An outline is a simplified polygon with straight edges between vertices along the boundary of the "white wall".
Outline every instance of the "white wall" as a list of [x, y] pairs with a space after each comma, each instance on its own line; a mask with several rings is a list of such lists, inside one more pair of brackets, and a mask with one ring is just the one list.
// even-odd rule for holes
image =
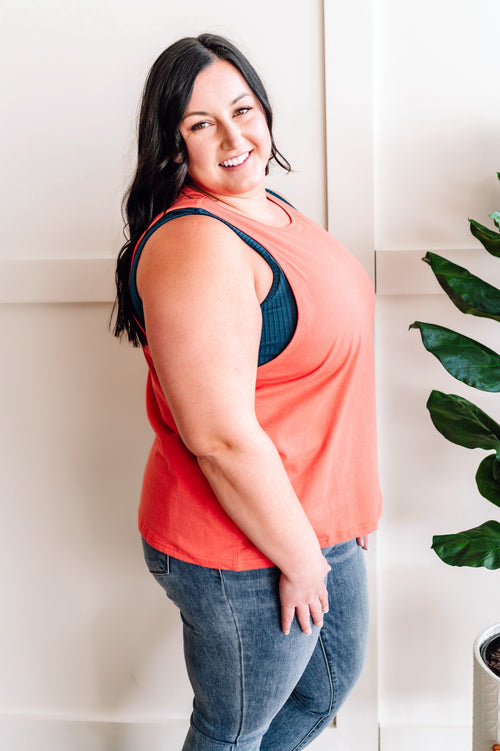
[[322, 224], [326, 218], [321, 2], [291, 0], [284, 15], [281, 3], [217, 1], [129, 0], [4, 0], [0, 5], [0, 52], [3, 80], [1, 157], [7, 179], [2, 180], [0, 238], [0, 313], [4, 358], [0, 386], [1, 442], [0, 495], [2, 499], [0, 602], [0, 747], [13, 751], [127, 749], [179, 748], [190, 711], [191, 694], [184, 670], [179, 617], [145, 569], [135, 524], [142, 472], [152, 438], [144, 410], [145, 369], [141, 353], [114, 340], [107, 331], [113, 287], [111, 263], [122, 242], [120, 203], [133, 161], [134, 122], [146, 73], [156, 56], [175, 39], [209, 30], [230, 36], [255, 61], [270, 92], [275, 114], [277, 144], [296, 170], [288, 177], [273, 173], [269, 182]]
[[2, 186], [2, 207], [8, 220], [0, 226], [0, 254], [4, 257], [114, 256], [123, 241], [119, 204], [132, 167], [135, 119], [146, 74], [154, 60], [166, 46], [181, 36], [209, 31], [227, 34], [254, 60], [269, 89], [275, 112], [278, 147], [289, 156], [296, 173], [287, 178], [277, 176], [271, 183], [283, 189], [321, 223], [325, 214], [325, 178], [322, 98], [323, 88], [320, 0], [288, 2], [285, 15], [280, 4], [260, 0], [236, 5], [230, 0], [207, 3], [200, 0], [183, 0], [181, 12], [175, 0], [145, 0], [139, 5], [131, 0], [44, 0], [2, 0], [0, 7], [0, 59], [5, 79], [2, 83], [2, 161], [11, 180]]
[[[255, 60], [268, 86], [275, 111], [277, 143], [296, 169], [288, 178], [274, 172], [269, 185], [285, 192], [305, 213], [336, 231], [366, 260], [370, 242], [378, 249], [377, 359], [381, 469], [386, 512], [378, 538], [378, 696], [382, 751], [470, 747], [472, 638], [480, 628], [498, 620], [498, 576], [493, 572], [447, 568], [429, 549], [432, 534], [465, 528], [495, 516], [495, 508], [477, 496], [472, 477], [481, 456], [449, 444], [432, 429], [424, 405], [431, 387], [466, 394], [423, 349], [409, 323], [418, 317], [478, 333], [500, 347], [498, 330], [489, 322], [466, 321], [424, 280], [417, 257], [428, 249], [475, 248], [467, 229], [467, 215], [482, 219], [500, 205], [500, 192], [495, 175], [500, 166], [495, 0], [424, 0], [416, 5], [389, 0], [353, 0], [349, 11], [341, 0], [304, 0], [283, 3], [185, 0], [182, 5], [168, 1], [3, 0], [0, 9], [2, 70], [2, 159], [7, 175], [1, 186], [0, 312], [5, 364], [1, 376], [1, 492], [0, 747], [15, 751], [35, 748], [129, 751], [156, 747], [167, 722], [169, 749], [179, 748], [191, 697], [183, 671], [178, 618], [144, 571], [135, 526], [140, 477], [151, 436], [143, 411], [144, 368], [140, 353], [111, 339], [107, 329], [112, 289], [112, 259], [121, 243], [120, 199], [133, 162], [133, 122], [144, 77], [156, 55], [176, 37], [211, 29], [231, 36]], [[495, 397], [467, 395], [498, 414]]]
[[495, 176], [500, 167], [500, 101], [491, 87], [497, 65], [496, 2], [487, 0], [474, 3], [446, 0], [402, 3], [395, 0], [378, 0], [374, 3], [375, 183], [376, 247], [379, 253], [377, 332], [377, 355], [382, 477], [386, 513], [379, 535], [379, 688], [381, 743], [383, 750], [437, 748], [471, 749], [472, 640], [481, 629], [500, 620], [498, 572], [445, 567], [430, 549], [433, 534], [459, 531], [499, 516], [497, 509], [479, 496], [473, 477], [483, 454], [451, 445], [434, 430], [424, 404], [432, 387], [464, 395], [499, 417], [499, 398], [478, 393], [451, 378], [423, 348], [418, 333], [407, 328], [414, 319], [440, 323], [500, 347], [500, 332], [494, 323], [462, 316], [443, 295], [419, 259], [429, 250], [478, 249], [475, 254], [460, 254], [475, 266], [480, 263], [490, 281], [500, 281], [499, 261], [483, 261], [481, 247], [468, 232], [468, 216], [489, 223], [487, 215], [500, 206], [500, 185]]
[[376, 248], [387, 250], [421, 249], [427, 247], [442, 249], [472, 246], [465, 220], [468, 216], [487, 215], [490, 205], [497, 205], [498, 193], [495, 176], [499, 161], [498, 123], [500, 112], [499, 98], [495, 95], [493, 82], [498, 71], [496, 52], [498, 43], [495, 26], [498, 4], [493, 0], [481, 0], [471, 3], [466, 0], [423, 0], [417, 3], [402, 3], [395, 0], [374, 0], [374, 47], [376, 222]]

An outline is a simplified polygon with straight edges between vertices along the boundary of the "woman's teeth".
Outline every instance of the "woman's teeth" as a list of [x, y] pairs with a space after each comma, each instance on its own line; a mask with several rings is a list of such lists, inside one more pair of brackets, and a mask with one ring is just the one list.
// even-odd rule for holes
[[246, 152], [235, 158], [226, 160], [220, 163], [222, 167], [232, 167], [237, 166], [243, 163], [249, 156], [250, 152]]

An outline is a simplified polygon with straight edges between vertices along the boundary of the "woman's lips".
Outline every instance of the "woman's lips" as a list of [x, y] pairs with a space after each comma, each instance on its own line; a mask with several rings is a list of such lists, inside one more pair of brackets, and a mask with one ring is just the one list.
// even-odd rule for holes
[[252, 151], [246, 151], [239, 155], [230, 159], [224, 160], [218, 165], [225, 168], [232, 168], [240, 166], [245, 163], [248, 159]]

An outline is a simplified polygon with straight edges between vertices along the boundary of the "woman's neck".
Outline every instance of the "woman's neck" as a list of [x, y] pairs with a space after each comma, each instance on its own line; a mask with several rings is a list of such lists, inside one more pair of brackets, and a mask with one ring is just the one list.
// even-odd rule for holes
[[193, 188], [215, 201], [222, 204], [232, 210], [245, 216], [271, 226], [281, 227], [286, 226], [290, 223], [290, 218], [286, 211], [273, 201], [269, 200], [265, 188], [252, 194], [244, 195], [222, 195], [210, 193], [196, 184], [192, 184]]

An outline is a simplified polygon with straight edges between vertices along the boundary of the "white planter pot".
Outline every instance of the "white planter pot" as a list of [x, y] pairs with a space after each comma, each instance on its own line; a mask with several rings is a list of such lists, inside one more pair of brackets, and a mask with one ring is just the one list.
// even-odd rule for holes
[[500, 677], [496, 676], [486, 665], [481, 655], [481, 646], [492, 637], [500, 634], [500, 624], [496, 624], [482, 632], [478, 635], [474, 643], [473, 730], [473, 751], [492, 751], [492, 745], [500, 742]]

